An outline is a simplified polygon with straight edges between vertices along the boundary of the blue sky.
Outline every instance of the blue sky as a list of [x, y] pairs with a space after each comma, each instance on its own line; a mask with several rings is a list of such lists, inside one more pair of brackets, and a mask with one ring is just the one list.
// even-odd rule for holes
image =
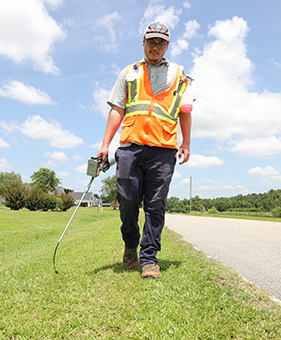
[[[30, 176], [42, 167], [47, 167], [55, 171], [64, 187], [83, 192], [89, 180], [86, 174], [86, 163], [89, 158], [96, 155], [102, 140], [109, 108], [106, 101], [119, 72], [128, 64], [140, 60], [143, 56], [142, 37], [146, 25], [155, 20], [163, 21], [171, 28], [171, 42], [165, 57], [184, 66], [186, 72], [194, 78], [193, 89], [196, 99], [194, 104], [190, 161], [185, 165], [177, 165], [169, 196], [189, 198], [189, 181], [192, 176], [192, 193], [203, 198], [228, 197], [242, 194], [266, 192], [271, 189], [280, 189], [281, 179], [281, 63], [280, 22], [281, 4], [279, 0], [258, 1], [198, 0], [189, 1], [85, 0], [11, 0], [0, 2], [0, 171], [13, 171], [20, 174], [24, 182], [30, 182]], [[102, 178], [114, 174], [114, 168], [95, 179], [91, 191], [99, 193]], [[110, 157], [114, 154], [120, 134], [118, 132], [110, 149]]]

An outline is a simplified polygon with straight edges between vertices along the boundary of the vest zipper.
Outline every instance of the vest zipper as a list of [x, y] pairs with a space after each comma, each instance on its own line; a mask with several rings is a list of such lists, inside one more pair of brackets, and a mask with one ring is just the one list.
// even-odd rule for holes
[[145, 134], [145, 138], [144, 142], [145, 144], [148, 136], [148, 127], [151, 115], [152, 115], [155, 99], [155, 98], [153, 95], [152, 101], [151, 101], [148, 113], [148, 116], [146, 121], [145, 132], [144, 130]]

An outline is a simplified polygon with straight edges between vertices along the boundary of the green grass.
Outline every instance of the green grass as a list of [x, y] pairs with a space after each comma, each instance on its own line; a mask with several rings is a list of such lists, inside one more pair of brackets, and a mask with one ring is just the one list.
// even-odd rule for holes
[[228, 218], [235, 219], [254, 220], [260, 221], [277, 222], [281, 222], [281, 218], [277, 218], [267, 215], [266, 214], [266, 213], [258, 215], [257, 213], [245, 213], [247, 212], [242, 213], [222, 212], [224, 213], [212, 214], [202, 213], [198, 212], [196, 213], [192, 212], [194, 213], [188, 214], [190, 216], [209, 217]]
[[54, 273], [52, 265], [53, 252], [58, 240], [73, 212], [73, 209], [65, 213], [0, 210], [0, 300], [0, 339], [162, 339], [244, 339], [281, 339], [281, 306], [270, 300], [269, 295], [254, 286], [245, 282], [233, 271], [210, 259], [183, 240], [176, 234], [165, 228], [162, 237], [162, 250], [158, 256], [163, 278], [154, 280], [140, 280], [140, 269], [129, 271], [124, 270], [122, 263], [123, 248], [118, 211], [104, 209], [103, 215], [94, 208], [80, 208], [77, 213], [58, 249], [56, 263], [59, 274]]

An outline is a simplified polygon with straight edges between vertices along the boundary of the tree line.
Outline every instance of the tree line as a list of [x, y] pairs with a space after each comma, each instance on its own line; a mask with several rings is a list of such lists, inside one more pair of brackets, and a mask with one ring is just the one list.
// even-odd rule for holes
[[190, 207], [190, 199], [185, 199], [181, 200], [176, 197], [172, 197], [167, 199], [166, 207], [166, 211], [168, 212], [187, 213], [191, 211], [202, 212], [208, 211], [213, 208], [219, 212], [258, 212], [262, 213], [269, 212], [273, 215], [277, 217], [279, 214], [281, 218], [281, 189], [275, 190], [271, 189], [266, 193], [262, 193], [258, 194], [254, 193], [246, 195], [239, 195], [228, 198], [229, 197], [222, 197], [210, 199], [202, 199], [198, 196], [191, 198], [191, 210]]

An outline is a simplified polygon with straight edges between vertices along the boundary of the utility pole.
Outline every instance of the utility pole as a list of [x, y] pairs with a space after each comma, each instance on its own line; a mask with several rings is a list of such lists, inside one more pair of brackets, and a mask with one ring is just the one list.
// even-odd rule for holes
[[191, 214], [192, 206], [192, 177], [190, 177], [190, 212]]

